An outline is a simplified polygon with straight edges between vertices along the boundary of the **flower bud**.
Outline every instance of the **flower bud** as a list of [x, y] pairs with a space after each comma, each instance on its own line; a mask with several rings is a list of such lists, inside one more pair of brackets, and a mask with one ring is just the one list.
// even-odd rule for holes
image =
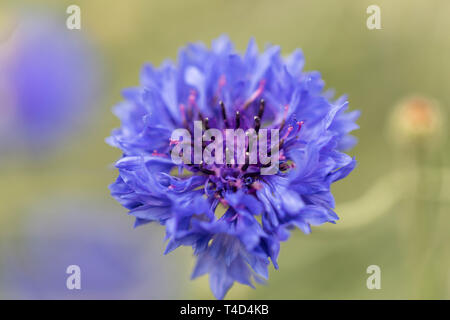
[[390, 118], [390, 139], [399, 144], [404, 146], [411, 145], [415, 145], [432, 146], [437, 144], [442, 141], [442, 136], [444, 117], [440, 108], [436, 101], [420, 96], [415, 96], [406, 99], [397, 104]]

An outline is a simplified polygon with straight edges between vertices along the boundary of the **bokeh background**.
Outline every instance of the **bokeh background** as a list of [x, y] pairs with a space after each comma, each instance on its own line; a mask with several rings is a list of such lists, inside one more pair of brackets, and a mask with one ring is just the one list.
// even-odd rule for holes
[[[190, 248], [183, 248], [163, 257], [163, 229], [149, 224], [133, 230], [133, 218], [111, 198], [107, 187], [117, 176], [111, 165], [121, 154], [103, 141], [120, 122], [111, 113], [112, 106], [121, 101], [121, 90], [138, 84], [139, 71], [145, 61], [158, 65], [166, 58], [176, 58], [178, 48], [189, 42], [201, 41], [208, 43], [221, 34], [228, 34], [242, 52], [251, 36], [255, 37], [261, 49], [266, 43], [279, 44], [286, 55], [299, 46], [306, 57], [305, 70], [320, 70], [328, 88], [335, 88], [337, 95], [348, 94], [351, 108], [362, 110], [357, 136], [360, 143], [350, 152], [359, 162], [357, 169], [346, 179], [333, 185], [340, 222], [313, 229], [309, 236], [295, 231], [290, 240], [282, 245], [278, 271], [271, 270], [269, 281], [255, 290], [239, 285], [233, 287], [226, 297], [238, 299], [450, 299], [450, 161], [448, 119], [450, 100], [450, 2], [446, 0], [415, 1], [411, 0], [271, 1], [267, 0], [113, 1], [100, 0], [70, 1], [2, 1], [0, 5], [0, 299], [67, 298], [212, 299], [206, 277], [191, 282], [189, 277], [194, 261]], [[79, 264], [82, 271], [82, 290], [66, 290], [66, 267], [70, 264]], [[77, 4], [81, 9], [81, 30], [66, 30], [67, 6]], [[366, 9], [371, 3], [381, 7], [381, 30], [368, 30]], [[370, 290], [366, 287], [367, 269], [371, 264], [381, 267], [381, 290]]]

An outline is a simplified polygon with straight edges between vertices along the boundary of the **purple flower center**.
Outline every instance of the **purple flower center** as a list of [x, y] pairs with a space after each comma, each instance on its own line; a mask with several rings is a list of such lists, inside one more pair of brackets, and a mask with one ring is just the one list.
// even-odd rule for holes
[[[256, 163], [250, 163], [250, 139], [248, 139], [248, 129], [253, 129], [257, 135], [263, 126], [272, 129], [277, 129], [282, 135], [278, 143], [280, 165], [278, 170], [285, 174], [291, 168], [295, 167], [295, 163], [286, 159], [284, 147], [294, 140], [298, 140], [303, 121], [298, 121], [293, 125], [286, 125], [286, 120], [289, 109], [288, 105], [285, 106], [282, 121], [263, 123], [266, 102], [262, 97], [264, 93], [265, 80], [261, 80], [257, 89], [244, 103], [233, 107], [234, 112], [230, 114], [225, 103], [218, 98], [227, 82], [223, 74], [219, 79], [216, 93], [211, 102], [212, 108], [220, 108], [220, 118], [212, 119], [203, 115], [197, 104], [197, 92], [192, 89], [185, 104], [180, 104], [179, 108], [182, 119], [183, 127], [192, 134], [194, 129], [193, 121], [202, 121], [202, 130], [219, 129], [225, 136], [225, 129], [241, 129], [246, 130], [245, 153], [245, 164], [232, 163], [215, 164], [207, 164], [203, 161], [198, 164], [183, 164], [178, 168], [179, 176], [191, 175], [207, 175], [208, 179], [205, 188], [209, 196], [216, 198], [223, 204], [228, 205], [223, 195], [228, 192], [235, 192], [241, 189], [247, 193], [254, 194], [262, 188], [260, 181], [264, 181], [264, 177], [261, 173], [261, 169], [269, 167], [270, 163], [262, 163], [258, 157]], [[170, 139], [169, 146], [175, 146], [182, 141]], [[166, 157], [166, 154], [159, 153], [156, 149], [152, 155]], [[203, 141], [201, 148], [202, 155], [208, 144]], [[224, 154], [230, 151], [224, 144]], [[270, 143], [266, 154], [271, 155]], [[194, 149], [193, 142], [189, 148]], [[175, 188], [170, 184], [169, 189]]]

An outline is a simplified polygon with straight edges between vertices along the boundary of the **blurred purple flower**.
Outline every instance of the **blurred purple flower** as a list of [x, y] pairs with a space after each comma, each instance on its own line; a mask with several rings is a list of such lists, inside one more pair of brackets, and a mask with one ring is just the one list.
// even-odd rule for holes
[[[318, 72], [303, 72], [304, 59], [301, 50], [296, 50], [286, 59], [281, 57], [279, 46], [269, 46], [261, 55], [252, 39], [244, 55], [237, 54], [227, 36], [213, 41], [211, 50], [200, 44], [190, 44], [179, 52], [177, 65], [167, 62], [157, 69], [148, 65], [142, 70], [140, 87], [123, 91], [125, 100], [113, 110], [122, 122], [122, 127], [113, 131], [108, 143], [122, 150], [123, 156], [116, 164], [120, 175], [110, 187], [113, 196], [136, 217], [136, 226], [155, 220], [166, 227], [168, 243], [166, 253], [182, 245], [192, 246], [198, 259], [192, 278], [209, 273], [212, 292], [218, 299], [222, 299], [235, 281], [252, 286], [252, 280], [261, 281], [268, 278], [269, 258], [276, 268], [280, 242], [288, 239], [290, 229], [297, 227], [307, 234], [311, 231], [310, 227], [337, 220], [330, 188], [332, 183], [347, 176], [355, 166], [355, 160], [338, 150], [349, 148], [356, 142], [347, 134], [356, 128], [357, 110], [347, 114], [348, 103], [344, 97], [333, 102], [323, 91], [324, 83]], [[222, 131], [228, 128], [256, 128], [274, 128], [280, 130], [280, 170], [274, 175], [261, 175], [262, 164], [229, 165], [225, 164], [175, 165], [170, 158], [173, 143], [170, 139], [173, 129], [186, 128], [193, 132], [193, 120], [201, 120], [205, 128], [216, 128]]]
[[[163, 261], [155, 235], [137, 234], [123, 225], [118, 215], [111, 219], [111, 208], [92, 204], [87, 201], [66, 200], [59, 205], [40, 204], [38, 209], [26, 214], [27, 219], [21, 233], [16, 234], [10, 238], [2, 238], [2, 259], [0, 263], [0, 285], [4, 297], [8, 299], [163, 299], [172, 299], [179, 296], [179, 281], [170, 281], [178, 272], [173, 262]], [[65, 272], [69, 265], [78, 265], [81, 270], [81, 290], [69, 290], [66, 285], [67, 278], [71, 275]]]
[[28, 14], [20, 16], [16, 30], [2, 46], [3, 52], [0, 85], [0, 103], [4, 105], [0, 110], [0, 114], [8, 112], [10, 122], [2, 124], [5, 129], [3, 135], [3, 146], [9, 142], [9, 147], [23, 145], [33, 151], [41, 151], [53, 146], [69, 133], [81, 118], [83, 113], [98, 90], [99, 70], [95, 56], [88, 41], [80, 31], [68, 30], [65, 26], [65, 22], [48, 15], [37, 14], [33, 15]]

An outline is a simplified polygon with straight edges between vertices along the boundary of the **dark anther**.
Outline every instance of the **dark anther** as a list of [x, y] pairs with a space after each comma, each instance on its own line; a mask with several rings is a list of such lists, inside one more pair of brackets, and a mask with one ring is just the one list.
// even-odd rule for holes
[[224, 101], [220, 101], [220, 105], [222, 113], [222, 116], [224, 120], [225, 124], [226, 126], [227, 124], [227, 119], [225, 106], [223, 102]]
[[198, 115], [200, 120], [203, 121], [204, 121], [204, 119], [203, 114], [199, 111], [198, 110]]
[[206, 174], [210, 175], [214, 175], [215, 173], [214, 171], [204, 168], [200, 168], [200, 171]]
[[246, 172], [245, 177], [244, 179], [248, 177], [257, 177], [261, 174], [258, 170], [257, 172], [253, 172], [247, 173]]
[[249, 185], [253, 183], [253, 178], [248, 176], [248, 178], [247, 176], [244, 180], [245, 184]]
[[188, 119], [192, 119], [193, 117], [193, 113], [192, 108], [188, 107], [190, 108], [187, 108], [187, 115]]
[[236, 128], [239, 128], [240, 126], [240, 112], [238, 111], [236, 111], [235, 122], [236, 120]]
[[259, 130], [261, 125], [261, 121], [260, 117], [256, 116], [254, 117], [255, 127], [255, 131], [258, 133]]
[[249, 165], [249, 153], [247, 149], [247, 152], [245, 154], [245, 163], [242, 167], [241, 169], [242, 171], [246, 171], [248, 169]]
[[205, 130], [208, 130], [209, 128], [209, 119], [207, 116], [205, 119], [204, 117], [204, 122]]
[[264, 112], [265, 106], [265, 100], [263, 99], [260, 100], [260, 105], [258, 113], [258, 116], [261, 120]]
[[284, 117], [283, 119], [279, 129], [279, 132], [281, 132], [284, 128], [286, 121], [286, 120]]

